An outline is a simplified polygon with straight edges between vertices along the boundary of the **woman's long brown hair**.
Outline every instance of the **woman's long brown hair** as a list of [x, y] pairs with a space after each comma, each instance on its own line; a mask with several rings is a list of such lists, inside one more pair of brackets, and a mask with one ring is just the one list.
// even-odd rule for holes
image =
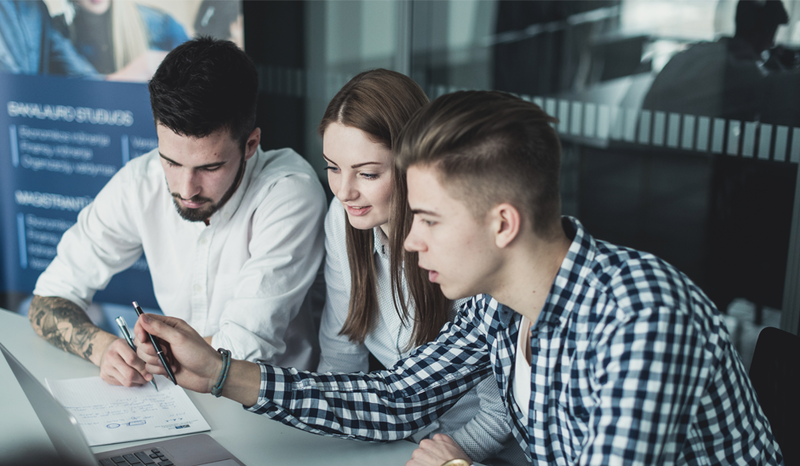
[[[376, 69], [357, 74], [331, 99], [317, 131], [322, 137], [326, 128], [335, 122], [362, 130], [374, 141], [392, 149], [403, 126], [416, 111], [428, 102], [427, 96], [413, 80], [403, 74], [383, 69]], [[390, 262], [392, 295], [395, 308], [403, 322], [409, 322], [409, 309], [414, 308], [413, 332], [407, 349], [433, 340], [447, 320], [452, 304], [442, 293], [439, 286], [430, 282], [425, 271], [419, 268], [417, 254], [405, 251], [402, 244], [411, 227], [413, 216], [408, 205], [405, 171], [394, 168], [393, 173], [394, 186], [390, 219]], [[340, 332], [352, 341], [362, 343], [368, 334], [376, 327], [378, 319], [377, 277], [373, 258], [374, 246], [373, 229], [359, 230], [345, 223], [348, 258], [351, 276], [351, 291], [347, 318]], [[403, 288], [403, 272], [410, 296], [406, 297]]]

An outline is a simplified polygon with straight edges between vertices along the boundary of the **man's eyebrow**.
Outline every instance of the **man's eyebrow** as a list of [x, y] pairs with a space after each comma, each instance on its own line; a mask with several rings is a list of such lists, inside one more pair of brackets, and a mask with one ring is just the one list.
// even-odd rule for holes
[[171, 163], [171, 164], [180, 166], [182, 164], [180, 164], [169, 158], [159, 151], [159, 153], [160, 157]]
[[[198, 169], [202, 169], [222, 166], [228, 162], [226, 160], [221, 162], [217, 162], [194, 167], [192, 168]], [[166, 160], [172, 164], [179, 166], [183, 165], [167, 157], [159, 151], [160, 157]]]
[[427, 210], [423, 209], [411, 209], [411, 212], [416, 215], [419, 214], [437, 217], [441, 216], [440, 215], [432, 211]]

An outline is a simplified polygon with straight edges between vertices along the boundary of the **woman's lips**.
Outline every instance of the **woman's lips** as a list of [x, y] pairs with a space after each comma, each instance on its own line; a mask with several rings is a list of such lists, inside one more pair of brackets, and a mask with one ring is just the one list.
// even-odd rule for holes
[[355, 207], [347, 205], [346, 208], [349, 214], [357, 217], [366, 215], [371, 209], [371, 206], [359, 207]]

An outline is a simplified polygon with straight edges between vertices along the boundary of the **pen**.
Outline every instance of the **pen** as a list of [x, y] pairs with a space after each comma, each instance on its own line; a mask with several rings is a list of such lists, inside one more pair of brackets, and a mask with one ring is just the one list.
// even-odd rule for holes
[[[122, 334], [124, 338], [135, 353], [137, 349], [131, 336], [130, 332], [128, 328], [125, 319], [121, 316], [116, 317], [116, 322], [119, 327]], [[154, 379], [154, 378], [150, 382], [158, 392], [158, 388]]]
[[[170, 380], [177, 386], [177, 383], [173, 373], [168, 364], [164, 356], [163, 350], [160, 347], [156, 340], [153, 336], [146, 332], [145, 332], [149, 338], [157, 354], [162, 365], [165, 369]], [[142, 316], [143, 312], [141, 308], [135, 300], [132, 304], [138, 316]]]

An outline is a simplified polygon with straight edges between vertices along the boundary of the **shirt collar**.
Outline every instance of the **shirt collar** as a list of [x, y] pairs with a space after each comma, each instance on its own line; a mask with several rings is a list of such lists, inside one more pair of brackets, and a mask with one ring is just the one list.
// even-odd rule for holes
[[388, 238], [380, 227], [373, 227], [374, 248], [374, 252], [378, 254], [383, 258], [387, 258], [389, 253], [389, 242]]
[[[567, 254], [560, 267], [543, 308], [533, 327], [535, 328], [542, 324], [560, 322], [572, 300], [572, 292], [576, 285], [589, 277], [596, 249], [593, 239], [579, 221], [573, 217], [564, 216], [561, 221], [565, 233], [572, 241]], [[513, 321], [516, 313], [509, 307], [497, 302], [492, 298], [496, 305], [498, 319], [504, 327], [509, 327]]]

